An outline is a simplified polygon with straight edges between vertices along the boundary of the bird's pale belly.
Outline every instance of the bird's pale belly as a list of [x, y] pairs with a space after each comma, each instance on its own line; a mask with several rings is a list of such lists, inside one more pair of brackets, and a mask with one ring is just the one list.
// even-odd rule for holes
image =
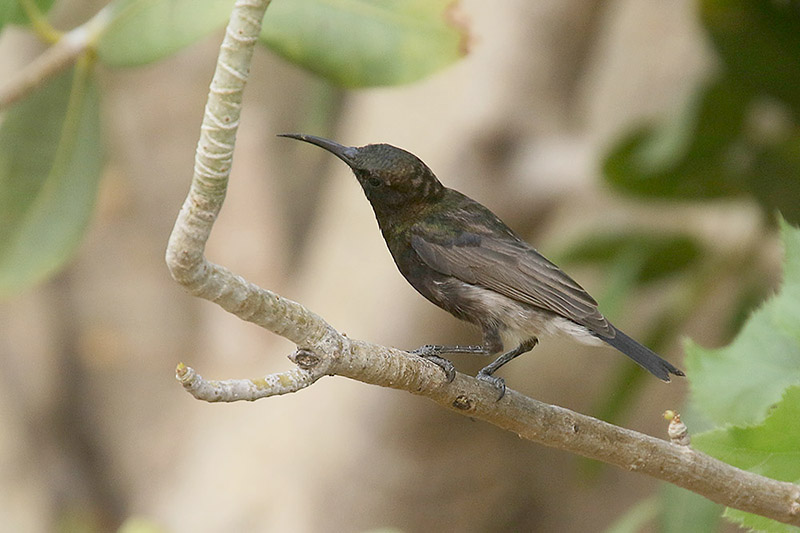
[[466, 283], [454, 278], [434, 283], [434, 291], [438, 290], [447, 295], [451, 302], [458, 301], [464, 313], [473, 316], [480, 316], [497, 328], [506, 347], [514, 347], [531, 338], [545, 335], [566, 334], [580, 342], [591, 345], [603, 345], [602, 340], [591, 334], [587, 328], [549, 311], [542, 310], [530, 305], [514, 300], [489, 289]]

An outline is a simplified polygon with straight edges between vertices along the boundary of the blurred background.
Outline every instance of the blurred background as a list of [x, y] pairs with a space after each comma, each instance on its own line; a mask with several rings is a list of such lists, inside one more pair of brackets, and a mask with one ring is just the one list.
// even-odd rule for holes
[[[782, 146], [794, 133], [793, 113], [780, 92], [738, 86], [721, 50], [744, 35], [722, 40], [708, 28], [714, 12], [692, 1], [564, 0], [486, 2], [463, 0], [457, 12], [471, 32], [467, 57], [422, 81], [390, 88], [347, 90], [336, 88], [259, 47], [247, 90], [228, 197], [208, 246], [207, 257], [250, 280], [306, 305], [348, 336], [406, 349], [429, 343], [475, 343], [479, 334], [421, 298], [398, 274], [362, 192], [346, 166], [321, 150], [274, 135], [286, 132], [316, 133], [353, 146], [385, 141], [413, 152], [427, 163], [444, 183], [481, 201], [591, 292], [615, 323], [680, 367], [683, 337], [714, 347], [730, 340], [743, 316], [778, 283], [780, 268], [774, 213], [796, 202], [797, 174], [778, 157], [763, 163], [753, 146]], [[170, 278], [163, 259], [167, 238], [188, 189], [202, 112], [222, 33], [218, 33], [158, 63], [128, 70], [99, 69], [106, 162], [91, 226], [72, 262], [55, 277], [0, 303], [0, 521], [8, 531], [108, 531], [120, 527], [189, 531], [604, 531], [633, 512], [645, 513], [646, 531], [670, 530], [661, 486], [654, 480], [523, 441], [514, 435], [444, 410], [420, 397], [334, 377], [296, 394], [251, 403], [214, 405], [195, 401], [173, 378], [179, 360], [211, 379], [253, 377], [288, 369], [292, 344], [186, 294]], [[545, 338], [537, 348], [501, 370], [508, 386], [524, 394], [665, 438], [664, 409], [682, 409], [687, 392], [685, 379], [664, 385], [609, 348], [586, 347], [561, 338]], [[29, 33], [11, 27], [0, 35], [0, 78], [17, 71], [43, 49]], [[70, 28], [103, 7], [101, 1], [63, 0], [53, 12], [58, 27]], [[752, 186], [751, 169], [781, 169], [768, 186]], [[454, 360], [459, 370], [475, 374], [487, 361], [466, 356]], [[711, 168], [727, 168], [737, 180], [724, 181]]]

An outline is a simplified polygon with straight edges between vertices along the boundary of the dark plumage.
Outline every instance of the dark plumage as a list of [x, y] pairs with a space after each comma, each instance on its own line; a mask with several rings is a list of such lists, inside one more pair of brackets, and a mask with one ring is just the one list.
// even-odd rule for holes
[[297, 134], [282, 135], [305, 141], [328, 150], [350, 166], [373, 207], [380, 229], [399, 270], [411, 285], [427, 299], [459, 318], [477, 324], [483, 332], [483, 345], [478, 347], [426, 346], [414, 352], [430, 358], [451, 374], [453, 365], [438, 356], [445, 353], [497, 353], [503, 350], [503, 338], [514, 343], [514, 349], [504, 353], [478, 373], [478, 378], [491, 382], [503, 395], [505, 388], [503, 379], [492, 375], [502, 365], [536, 345], [540, 333], [565, 332], [580, 341], [594, 344], [604, 341], [629, 357], [660, 379], [668, 382], [670, 374], [684, 376], [683, 372], [614, 327], [598, 310], [597, 303], [579, 284], [521, 239], [487, 208], [455, 190], [444, 187], [429, 168], [413, 154], [386, 144], [346, 147], [323, 138]]

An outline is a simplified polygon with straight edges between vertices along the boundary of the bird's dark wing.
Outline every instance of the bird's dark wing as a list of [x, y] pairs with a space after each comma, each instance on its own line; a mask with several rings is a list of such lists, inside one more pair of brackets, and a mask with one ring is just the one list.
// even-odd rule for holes
[[549, 311], [578, 323], [601, 337], [613, 337], [614, 329], [598, 310], [596, 301], [576, 282], [534, 249], [519, 239], [503, 225], [503, 232], [493, 231], [487, 234], [479, 230], [474, 232], [460, 231], [454, 238], [427, 228], [412, 232], [411, 243], [414, 250], [426, 265], [443, 274], [455, 277], [465, 282], [487, 288], [512, 299]]

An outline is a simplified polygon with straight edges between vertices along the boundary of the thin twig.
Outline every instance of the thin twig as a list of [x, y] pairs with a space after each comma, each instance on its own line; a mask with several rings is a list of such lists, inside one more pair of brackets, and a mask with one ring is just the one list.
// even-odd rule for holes
[[204, 258], [204, 247], [225, 196], [242, 99], [253, 49], [269, 0], [237, 0], [229, 23], [212, 83], [197, 150], [193, 180], [169, 240], [166, 258], [172, 277], [194, 295], [216, 302], [228, 311], [291, 340], [300, 348], [290, 357], [300, 368], [254, 380], [207, 381], [186, 365], [178, 365], [177, 377], [194, 396], [209, 401], [249, 400], [297, 391], [328, 375], [340, 375], [371, 384], [399, 389], [426, 397], [451, 410], [494, 424], [532, 441], [640, 472], [681, 486], [722, 504], [800, 527], [800, 486], [763, 477], [734, 467], [690, 448], [624, 429], [563, 408], [539, 402], [510, 390], [499, 402], [494, 388], [461, 373], [449, 384], [440, 369], [428, 361], [402, 351], [347, 338], [303, 306], [257, 286]]
[[314, 383], [318, 377], [313, 373], [297, 368], [282, 373], [272, 374], [256, 379], [206, 380], [189, 367], [179, 363], [176, 372], [176, 378], [181, 382], [185, 389], [197, 399], [209, 402], [215, 402], [254, 401], [262, 398], [296, 392]]
[[32, 62], [27, 65], [0, 88], [0, 110], [4, 110], [19, 100], [31, 93], [51, 78], [75, 63], [76, 59], [83, 54], [90, 53], [91, 46], [97, 36], [97, 32], [104, 28], [111, 14], [110, 9], [104, 8], [87, 22], [60, 36], [57, 41]]

